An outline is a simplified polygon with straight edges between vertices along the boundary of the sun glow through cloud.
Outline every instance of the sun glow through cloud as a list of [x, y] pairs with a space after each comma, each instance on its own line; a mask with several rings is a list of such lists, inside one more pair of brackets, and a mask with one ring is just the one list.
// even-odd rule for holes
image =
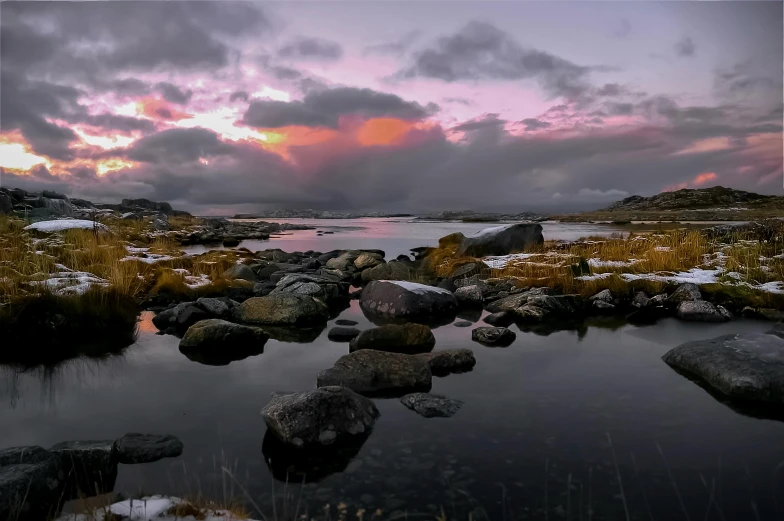
[[38, 156], [30, 152], [25, 145], [18, 143], [0, 143], [0, 167], [15, 170], [27, 171], [38, 165], [45, 165], [51, 168], [51, 163], [46, 158]]

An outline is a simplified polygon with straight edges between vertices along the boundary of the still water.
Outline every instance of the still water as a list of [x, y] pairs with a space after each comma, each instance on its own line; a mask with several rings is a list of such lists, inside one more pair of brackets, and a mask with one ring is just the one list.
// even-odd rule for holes
[[[124, 494], [156, 493], [204, 496], [219, 500], [236, 495], [249, 499], [269, 516], [274, 498], [278, 515], [286, 509], [323, 519], [323, 504], [347, 503], [351, 516], [357, 508], [382, 509], [382, 520], [404, 511], [413, 517], [445, 511], [449, 518], [529, 519], [784, 520], [784, 423], [728, 407], [662, 362], [660, 356], [682, 342], [731, 333], [768, 330], [770, 324], [744, 320], [719, 325], [689, 324], [670, 319], [645, 328], [611, 321], [542, 336], [517, 330], [517, 340], [508, 348], [489, 348], [472, 342], [470, 329], [446, 325], [435, 329], [436, 348], [468, 347], [474, 350], [478, 365], [471, 372], [434, 379], [432, 392], [466, 402], [454, 418], [422, 418], [395, 399], [375, 399], [382, 416], [361, 449], [317, 461], [291, 462], [265, 440], [266, 429], [259, 412], [274, 391], [313, 389], [317, 373], [348, 352], [347, 344], [330, 342], [325, 336], [334, 319], [315, 341], [305, 344], [268, 341], [262, 354], [223, 366], [204, 366], [181, 355], [176, 337], [157, 335], [149, 312], [140, 316], [138, 341], [121, 355], [101, 360], [74, 360], [53, 368], [24, 370], [0, 366], [0, 446], [47, 445], [70, 439], [114, 439], [128, 432], [172, 433], [182, 439], [186, 449], [180, 458], [135, 466], [121, 466], [115, 490]], [[372, 327], [355, 302], [338, 317], [356, 320], [360, 329]], [[341, 247], [330, 238], [322, 249]], [[391, 249], [371, 241], [365, 247]]]

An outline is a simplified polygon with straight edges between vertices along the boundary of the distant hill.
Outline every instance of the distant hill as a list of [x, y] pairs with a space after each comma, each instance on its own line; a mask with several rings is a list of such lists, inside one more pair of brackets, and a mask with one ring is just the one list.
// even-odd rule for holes
[[601, 210], [552, 217], [555, 219], [570, 221], [604, 220], [615, 221], [704, 221], [747, 220], [772, 217], [784, 217], [784, 196], [765, 195], [719, 186], [701, 189], [685, 189], [669, 192], [665, 192], [649, 197], [635, 195], [616, 202]]

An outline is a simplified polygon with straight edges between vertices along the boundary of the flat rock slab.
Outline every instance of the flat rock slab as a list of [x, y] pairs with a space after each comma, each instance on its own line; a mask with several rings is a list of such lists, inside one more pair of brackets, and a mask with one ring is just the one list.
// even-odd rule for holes
[[276, 394], [261, 412], [265, 422], [272, 433], [287, 446], [298, 448], [307, 448], [317, 446], [325, 446], [348, 441], [354, 437], [368, 435], [380, 414], [372, 401], [345, 387], [337, 386], [326, 386], [315, 390], [298, 393], [286, 393]]
[[438, 376], [445, 376], [449, 374], [469, 371], [477, 364], [472, 350], [464, 348], [454, 348], [452, 349], [445, 349], [423, 354], [416, 355], [416, 357], [421, 359], [427, 363], [433, 375]]
[[472, 332], [472, 340], [487, 346], [494, 346], [505, 347], [511, 345], [516, 338], [516, 334], [512, 331], [504, 327], [477, 327]]
[[335, 321], [335, 324], [339, 326], [354, 326], [358, 324], [358, 322], [354, 320], [346, 319], [339, 319]]
[[334, 386], [344, 386], [363, 395], [399, 396], [414, 391], [429, 391], [432, 384], [432, 373], [426, 360], [416, 356], [372, 350], [359, 350], [344, 356], [337, 360], [332, 368], [322, 371], [317, 378], [317, 387]]
[[307, 327], [325, 323], [328, 319], [328, 310], [325, 304], [309, 296], [285, 293], [264, 296], [251, 298], [242, 303], [237, 309], [237, 317], [240, 322], [253, 325], [263, 325]]
[[713, 339], [685, 343], [669, 351], [663, 356], [663, 360], [672, 367], [688, 375], [697, 377], [722, 394], [734, 398], [752, 401], [776, 404], [784, 404], [784, 338], [779, 337], [779, 330], [775, 329], [765, 334], [752, 333], [721, 336]]
[[420, 324], [411, 323], [399, 325], [395, 324], [385, 325], [363, 331], [351, 341], [349, 347], [351, 352], [364, 349], [410, 354], [430, 352], [435, 344], [435, 338], [430, 327]]
[[176, 437], [172, 435], [161, 435], [133, 433], [129, 433], [115, 441], [115, 450], [119, 463], [128, 464], [137, 464], [154, 462], [166, 458], [176, 457], [181, 455], [184, 447], [182, 442]]
[[447, 398], [442, 396], [425, 393], [412, 393], [401, 398], [401, 402], [410, 409], [427, 418], [438, 417], [452, 417], [464, 403], [461, 401]]

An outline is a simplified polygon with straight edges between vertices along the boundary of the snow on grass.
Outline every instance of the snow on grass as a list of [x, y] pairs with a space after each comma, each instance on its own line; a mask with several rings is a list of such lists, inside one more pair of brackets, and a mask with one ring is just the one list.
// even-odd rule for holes
[[520, 223], [515, 223], [499, 226], [486, 228], [479, 231], [472, 236], [474, 238], [486, 237], [494, 235], [519, 224]]
[[108, 232], [109, 228], [100, 223], [89, 220], [71, 219], [62, 219], [58, 220], [42, 221], [26, 226], [23, 230], [34, 230], [47, 233], [60, 232], [68, 230], [76, 229], [95, 230], [103, 232]]
[[387, 282], [403, 288], [416, 294], [422, 295], [430, 293], [445, 294], [452, 295], [452, 292], [442, 288], [439, 288], [422, 284], [405, 281], [391, 281], [388, 280], [380, 282]]
[[211, 282], [210, 278], [205, 274], [199, 276], [187, 275], [185, 277], [185, 283], [189, 288], [194, 289], [205, 286], [209, 285]]
[[642, 261], [638, 259], [630, 259], [627, 261], [604, 261], [600, 259], [596, 258], [592, 258], [587, 260], [588, 266], [595, 267], [628, 267], [633, 265]]
[[92, 273], [68, 271], [66, 272], [58, 272], [49, 274], [47, 279], [39, 281], [34, 281], [30, 284], [45, 286], [56, 295], [79, 295], [83, 294], [93, 287], [109, 287], [109, 281], [98, 277]]
[[[107, 519], [109, 513], [119, 516], [126, 521], [182, 521], [186, 519], [195, 519], [191, 516], [184, 517], [168, 513], [179, 505], [187, 505], [188, 502], [176, 497], [154, 496], [149, 496], [139, 499], [130, 499], [118, 502], [105, 507], [99, 508], [89, 513], [68, 514], [60, 517], [55, 521], [91, 521]], [[201, 515], [197, 518], [206, 521], [237, 521], [241, 519], [253, 520], [238, 516], [224, 510], [201, 509]]]
[[176, 258], [172, 256], [161, 254], [156, 254], [148, 253], [145, 257], [129, 256], [119, 259], [122, 261], [134, 261], [134, 260], [149, 264], [153, 264], [157, 262], [164, 261], [172, 260]]
[[665, 246], [656, 246], [655, 248], [654, 246], [654, 251], [661, 252], [667, 252], [671, 251], [671, 247]]
[[501, 269], [507, 266], [508, 263], [512, 261], [528, 259], [538, 254], [532, 254], [518, 253], [516, 254], [512, 254], [501, 256], [497, 256], [487, 257], [483, 259], [483, 263], [489, 267], [495, 269]]

